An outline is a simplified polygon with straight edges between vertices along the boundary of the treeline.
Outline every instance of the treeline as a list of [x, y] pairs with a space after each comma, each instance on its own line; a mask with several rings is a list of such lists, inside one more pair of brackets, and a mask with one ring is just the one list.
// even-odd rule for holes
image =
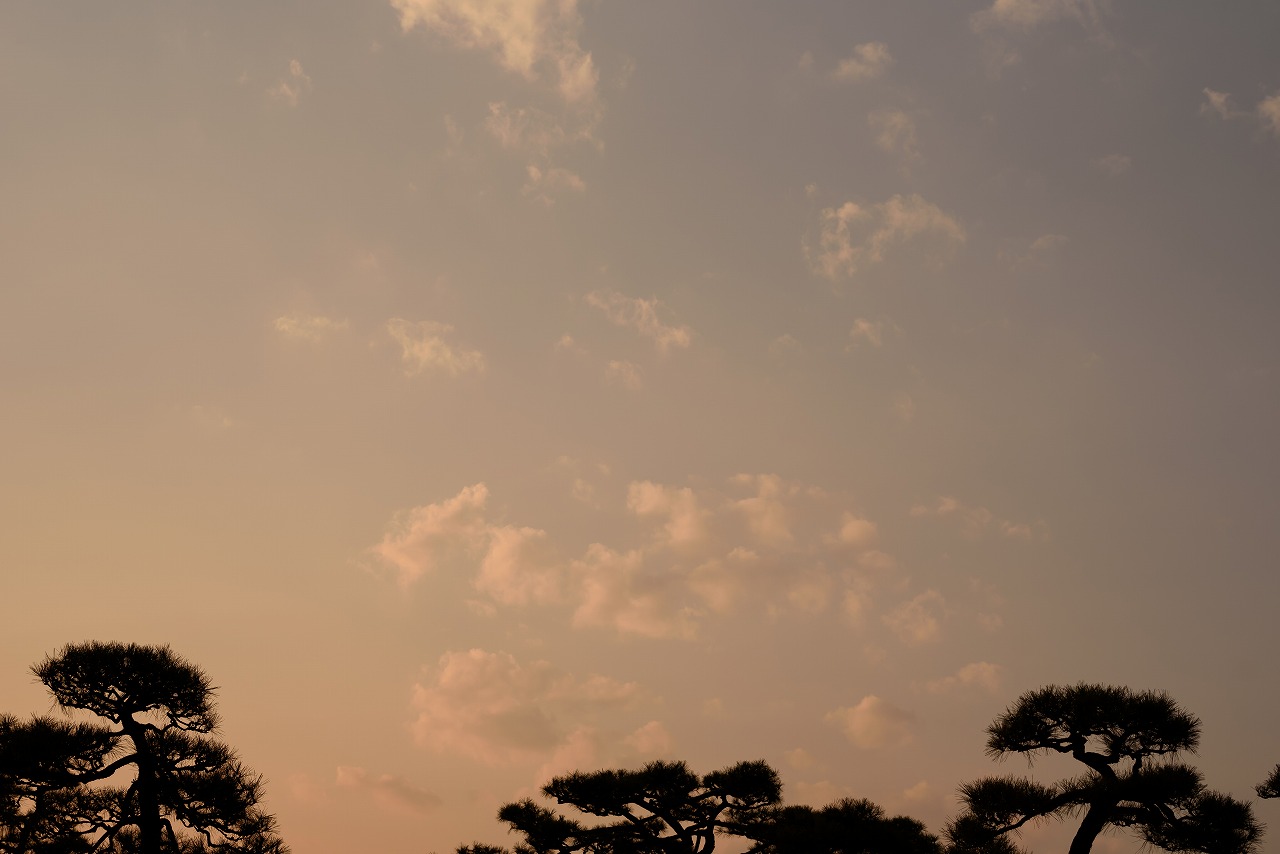
[[[553, 779], [541, 792], [571, 815], [526, 798], [502, 806], [497, 815], [519, 838], [511, 850], [479, 843], [460, 846], [456, 854], [711, 854], [724, 837], [735, 837], [754, 854], [1018, 854], [1018, 831], [1032, 822], [1069, 818], [1078, 823], [1068, 854], [1088, 854], [1100, 834], [1113, 829], [1134, 834], [1149, 847], [1175, 852], [1252, 854], [1263, 832], [1250, 804], [1207, 788], [1199, 771], [1179, 759], [1198, 748], [1201, 723], [1164, 693], [1098, 685], [1049, 686], [1023, 695], [989, 726], [986, 750], [994, 759], [1020, 753], [1030, 761], [1052, 753], [1073, 757], [1082, 767], [1076, 776], [1050, 783], [1014, 776], [984, 778], [960, 786], [963, 810], [936, 836], [914, 818], [890, 815], [871, 801], [847, 798], [821, 808], [784, 804], [778, 773], [763, 761], [746, 761], [699, 777], [684, 762], [658, 761], [639, 769], [577, 772]], [[262, 782], [213, 734], [218, 724], [210, 681], [200, 669], [164, 646], [90, 642], [70, 645], [31, 668], [61, 709], [89, 712], [99, 720], [76, 723], [46, 716], [0, 715], [0, 854], [289, 854], [270, 816], [261, 810]], [[1256, 790], [1261, 798], [1280, 797], [1280, 764]]]

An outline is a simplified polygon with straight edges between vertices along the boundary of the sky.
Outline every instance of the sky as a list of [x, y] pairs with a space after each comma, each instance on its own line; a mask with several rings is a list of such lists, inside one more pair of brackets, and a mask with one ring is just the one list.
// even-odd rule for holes
[[[788, 803], [867, 797], [941, 831], [962, 781], [1026, 768], [984, 756], [984, 728], [1025, 690], [1084, 681], [1166, 690], [1205, 725], [1198, 763], [1211, 786], [1246, 798], [1280, 758], [1275, 677], [1280, 403], [1276, 223], [1280, 221], [1280, 4], [1071, 0], [700, 2], [593, 0], [120, 0], [110, 3], [9, 0], [0, 6], [0, 512], [0, 710], [23, 714], [52, 708], [28, 667], [66, 643], [93, 639], [170, 644], [218, 684], [223, 736], [266, 781], [267, 805], [296, 854], [449, 852], [463, 842], [512, 842], [493, 814], [559, 773], [682, 758], [700, 773], [759, 758], [779, 769]], [[1066, 827], [1048, 826], [1023, 837], [1032, 850], [1057, 850]], [[1047, 781], [1076, 772], [1046, 759], [1029, 772]], [[1108, 835], [1095, 851], [1134, 852], [1134, 839]], [[1258, 818], [1280, 825], [1280, 806], [1259, 801]]]

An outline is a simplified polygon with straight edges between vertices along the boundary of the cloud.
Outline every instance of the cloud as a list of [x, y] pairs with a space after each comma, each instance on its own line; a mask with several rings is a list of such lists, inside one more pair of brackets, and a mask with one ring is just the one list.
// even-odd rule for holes
[[1104, 8], [1104, 3], [1094, 0], [995, 0], [990, 7], [973, 14], [971, 24], [975, 31], [981, 32], [993, 29], [1000, 29], [1024, 32], [1043, 25], [1063, 20], [1071, 20], [1087, 25], [1098, 25]]
[[817, 764], [816, 760], [808, 751], [803, 748], [796, 748], [785, 753], [786, 759], [790, 767], [801, 770], [813, 767]]
[[641, 517], [658, 517], [664, 520], [662, 541], [667, 545], [679, 548], [697, 545], [707, 537], [706, 521], [708, 514], [699, 505], [693, 490], [687, 487], [680, 488], [668, 487], [648, 481], [631, 483], [628, 490], [627, 509]]
[[561, 598], [562, 567], [557, 560], [545, 531], [529, 527], [497, 526], [488, 529], [489, 544], [474, 581], [474, 588], [500, 604], [521, 606], [533, 603], [552, 603]]
[[455, 377], [468, 372], [482, 373], [487, 365], [481, 352], [462, 348], [450, 343], [445, 338], [453, 332], [452, 326], [431, 321], [412, 322], [399, 318], [392, 318], [386, 325], [387, 332], [401, 345], [406, 376], [411, 376], [428, 372], [439, 372]]
[[891, 321], [883, 318], [875, 320], [860, 317], [855, 320], [850, 330], [848, 348], [852, 349], [860, 344], [864, 343], [874, 348], [880, 348], [883, 344], [886, 333], [901, 334], [901, 329]]
[[581, 681], [543, 661], [522, 664], [509, 654], [475, 649], [446, 652], [412, 689], [412, 706], [417, 714], [410, 728], [416, 744], [436, 752], [453, 753], [492, 765], [547, 762], [559, 751], [573, 749], [580, 752], [587, 732], [585, 724], [604, 713], [628, 707], [639, 697], [639, 686], [596, 675]]
[[296, 59], [292, 59], [289, 64], [288, 74], [278, 79], [267, 91], [268, 96], [276, 100], [287, 104], [291, 107], [296, 107], [303, 93], [310, 91], [312, 84], [312, 80], [304, 71], [300, 62]]
[[690, 347], [692, 331], [688, 326], [666, 323], [660, 316], [665, 313], [665, 306], [657, 299], [632, 298], [616, 292], [610, 293], [596, 291], [586, 295], [585, 300], [587, 304], [601, 311], [615, 325], [631, 328], [652, 341], [659, 352], [664, 354], [673, 349]]
[[399, 12], [401, 28], [406, 32], [421, 26], [442, 36], [463, 48], [481, 50], [492, 54], [501, 67], [531, 81], [552, 79], [563, 100], [577, 105], [595, 100], [599, 76], [590, 52], [584, 51], [579, 42], [582, 20], [575, 0], [392, 0], [391, 6]]
[[378, 775], [370, 774], [365, 768], [353, 766], [337, 766], [335, 783], [339, 788], [368, 792], [380, 806], [391, 811], [415, 814], [426, 814], [442, 804], [441, 798], [433, 793], [416, 785], [402, 777], [386, 774]]
[[842, 545], [859, 548], [867, 548], [876, 541], [878, 534], [878, 526], [868, 519], [860, 518], [849, 512], [845, 512], [842, 517], [841, 526], [838, 532], [831, 540]]
[[806, 245], [805, 252], [811, 271], [832, 280], [850, 277], [866, 266], [882, 262], [887, 251], [894, 246], [928, 240], [943, 251], [949, 251], [965, 242], [965, 231], [955, 219], [917, 194], [907, 196], [895, 195], [884, 202], [868, 207], [849, 201], [836, 208], [825, 208], [820, 215], [820, 235], [816, 246]]
[[580, 582], [580, 603], [573, 615], [573, 625], [581, 627], [611, 627], [621, 634], [632, 634], [652, 638], [694, 638], [697, 632], [694, 611], [682, 603], [682, 580], [679, 574], [654, 570], [645, 566], [645, 554], [638, 548], [621, 553], [596, 542], [589, 546], [583, 558], [573, 563], [573, 569]]
[[643, 756], [661, 756], [671, 753], [673, 742], [670, 734], [661, 722], [654, 720], [643, 725], [625, 738], [624, 742], [637, 753]]
[[1202, 90], [1206, 100], [1201, 104], [1200, 111], [1202, 115], [1212, 115], [1224, 120], [1237, 117], [1242, 114], [1231, 107], [1229, 93], [1216, 91], [1207, 87]]
[[619, 385], [634, 392], [644, 388], [643, 371], [632, 362], [624, 360], [612, 360], [605, 366], [605, 378], [610, 384]]
[[970, 687], [976, 687], [994, 694], [999, 692], [1002, 686], [1004, 667], [985, 661], [966, 664], [953, 675], [930, 682], [925, 686], [929, 692], [939, 694]]
[[734, 477], [734, 482], [741, 485], [755, 486], [756, 496], [735, 501], [734, 507], [746, 517], [751, 532], [758, 541], [775, 547], [790, 543], [793, 539], [789, 521], [789, 512], [783, 501], [784, 487], [781, 478], [776, 475], [753, 475], [741, 474]]
[[1280, 137], [1280, 92], [1262, 99], [1256, 109], [1257, 114], [1267, 128], [1276, 135]]
[[915, 122], [908, 114], [900, 110], [889, 110], [870, 113], [867, 121], [876, 134], [875, 141], [880, 149], [899, 158], [904, 167], [917, 160], [920, 156]]
[[913, 398], [907, 392], [899, 392], [894, 395], [892, 403], [892, 412], [898, 419], [904, 423], [909, 423], [914, 419], [916, 412], [916, 406]]
[[543, 168], [530, 163], [526, 170], [528, 179], [522, 190], [524, 194], [534, 196], [547, 205], [552, 205], [558, 196], [567, 191], [580, 194], [586, 191], [586, 184], [577, 174], [567, 169], [556, 167]]
[[433, 571], [451, 555], [459, 553], [476, 553], [488, 538], [488, 526], [484, 517], [488, 491], [484, 483], [479, 483], [462, 489], [456, 496], [444, 501], [413, 508], [394, 519], [381, 543], [371, 550], [375, 557], [395, 570], [403, 587], [426, 573]]
[[874, 695], [867, 695], [854, 707], [841, 707], [827, 714], [826, 721], [838, 725], [855, 746], [866, 749], [898, 747], [911, 743], [913, 739], [912, 728], [915, 717], [908, 712], [889, 703]]
[[348, 320], [337, 320], [325, 316], [296, 314], [276, 318], [273, 323], [274, 328], [282, 335], [287, 338], [315, 343], [319, 343], [335, 334], [346, 331], [348, 327]]
[[951, 496], [941, 496], [934, 505], [918, 504], [911, 508], [910, 515], [917, 518], [940, 518], [954, 521], [966, 537], [977, 540], [992, 532], [1005, 539], [1032, 540], [1044, 541], [1049, 538], [1048, 525], [1042, 519], [1033, 523], [1017, 522], [996, 517], [987, 507], [966, 505]]
[[598, 148], [600, 143], [595, 134], [598, 115], [578, 116], [567, 122], [545, 111], [530, 107], [512, 107], [506, 101], [490, 102], [483, 127], [502, 148], [547, 159], [555, 149], [578, 143], [588, 143]]
[[943, 598], [936, 590], [930, 589], [903, 603], [882, 617], [883, 623], [898, 636], [901, 641], [912, 646], [917, 646], [937, 640], [940, 634], [940, 626], [939, 613], [945, 605]]
[[881, 42], [867, 42], [855, 46], [852, 55], [839, 61], [830, 75], [837, 81], [855, 83], [881, 77], [893, 62], [888, 46]]

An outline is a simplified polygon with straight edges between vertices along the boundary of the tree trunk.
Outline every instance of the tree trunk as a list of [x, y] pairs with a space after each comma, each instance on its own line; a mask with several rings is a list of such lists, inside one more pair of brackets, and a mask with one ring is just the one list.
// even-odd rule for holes
[[1089, 854], [1095, 840], [1105, 828], [1115, 803], [1102, 803], [1094, 802], [1090, 806], [1069, 848], [1069, 854]]
[[126, 715], [122, 721], [122, 727], [133, 743], [137, 772], [136, 787], [138, 806], [137, 824], [139, 832], [139, 854], [161, 854], [162, 823], [160, 813], [156, 761], [146, 740], [146, 728]]

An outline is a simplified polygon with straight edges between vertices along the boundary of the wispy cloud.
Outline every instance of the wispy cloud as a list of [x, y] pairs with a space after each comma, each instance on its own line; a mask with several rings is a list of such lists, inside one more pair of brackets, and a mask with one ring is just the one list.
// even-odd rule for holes
[[339, 320], [325, 316], [296, 313], [291, 315], [277, 317], [272, 324], [277, 332], [286, 338], [314, 343], [320, 343], [334, 335], [346, 331], [349, 325], [346, 319]]
[[805, 252], [811, 271], [832, 280], [851, 277], [865, 267], [882, 262], [892, 247], [910, 242], [927, 241], [942, 252], [949, 252], [966, 241], [965, 230], [955, 218], [917, 194], [895, 195], [882, 203], [866, 206], [850, 201], [822, 211], [819, 222], [819, 234], [816, 244], [806, 244]]
[[587, 304], [601, 311], [613, 324], [630, 328], [652, 341], [659, 352], [664, 354], [673, 349], [680, 349], [690, 347], [693, 332], [688, 326], [665, 321], [662, 317], [667, 311], [663, 303], [656, 299], [633, 298], [617, 292], [596, 291], [587, 294], [585, 300]]
[[464, 348], [446, 340], [453, 333], [453, 326], [431, 321], [412, 322], [401, 318], [392, 318], [386, 325], [387, 333], [400, 344], [405, 373], [410, 376], [425, 373], [442, 373], [455, 377], [468, 372], [482, 373], [487, 365], [482, 352]]
[[312, 86], [312, 80], [305, 72], [301, 64], [296, 58], [290, 61], [287, 75], [280, 77], [267, 91], [268, 96], [291, 107], [296, 107], [304, 93], [309, 92]]

